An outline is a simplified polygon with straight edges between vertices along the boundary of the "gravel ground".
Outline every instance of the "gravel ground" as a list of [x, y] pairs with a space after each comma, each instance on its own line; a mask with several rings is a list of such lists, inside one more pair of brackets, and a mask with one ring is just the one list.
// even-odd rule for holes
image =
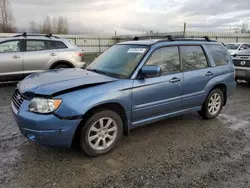
[[243, 84], [238, 85], [236, 93], [229, 99], [227, 105], [217, 119], [207, 121], [203, 120], [195, 113], [185, 115], [163, 121], [132, 130], [129, 137], [124, 137], [113, 152], [97, 158], [90, 158], [77, 150], [69, 149], [46, 148], [33, 143], [24, 138], [20, 133], [13, 120], [10, 108], [10, 98], [15, 86], [1, 86], [0, 91], [0, 187], [12, 187], [22, 188], [45, 187], [66, 188], [70, 187], [85, 188], [91, 187], [96, 188], [114, 187], [119, 188], [134, 188], [141, 187], [146, 188], [159, 187], [188, 187], [192, 188], [199, 187], [230, 187], [235, 188], [242, 187], [250, 187], [250, 118], [249, 114], [250, 104], [250, 87]]

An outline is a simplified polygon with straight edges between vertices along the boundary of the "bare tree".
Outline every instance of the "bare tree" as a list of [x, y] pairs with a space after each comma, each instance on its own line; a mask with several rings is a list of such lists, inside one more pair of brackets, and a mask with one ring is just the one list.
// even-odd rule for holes
[[30, 32], [33, 33], [38, 33], [39, 32], [36, 24], [35, 21], [31, 21], [30, 24]]
[[158, 30], [156, 33], [154, 30], [150, 30], [146, 32], [146, 35], [153, 36], [154, 35], [158, 35], [159, 34]]
[[43, 22], [41, 27], [41, 31], [40, 32], [45, 34], [49, 34], [52, 33], [52, 29], [51, 18], [48, 16], [47, 15]]
[[66, 18], [62, 16], [60, 16], [57, 21], [57, 28], [56, 33], [59, 34], [68, 34], [68, 22], [67, 18]]
[[248, 33], [249, 32], [248, 27], [248, 23], [246, 22], [244, 23], [243, 23], [240, 29], [240, 32], [243, 33]]
[[52, 19], [52, 33], [56, 33], [57, 31], [57, 19], [58, 18], [54, 17]]
[[8, 0], [0, 0], [0, 28], [1, 32], [6, 32], [4, 33], [10, 32], [8, 33], [15, 32], [16, 30], [16, 29], [13, 23], [12, 10], [10, 4]]
[[40, 31], [41, 33], [45, 33], [47, 34], [51, 33], [62, 34], [68, 34], [68, 23], [67, 18], [66, 18], [62, 16], [58, 17], [59, 18], [55, 17], [52, 18], [48, 16], [46, 16], [46, 17], [43, 21]]
[[249, 21], [250, 19], [248, 18], [249, 19], [245, 19], [245, 20], [240, 27], [238, 27], [234, 28], [235, 33], [250, 33], [249, 25]]

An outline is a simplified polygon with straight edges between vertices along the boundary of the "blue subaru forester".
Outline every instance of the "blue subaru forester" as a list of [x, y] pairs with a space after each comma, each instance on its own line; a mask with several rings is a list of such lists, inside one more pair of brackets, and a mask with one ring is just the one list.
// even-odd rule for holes
[[157, 40], [140, 40], [136, 37], [134, 41], [120, 43], [111, 47], [96, 59], [85, 69], [59, 69], [30, 75], [18, 84], [12, 98], [11, 104], [15, 120], [24, 136], [43, 145], [70, 147], [74, 141], [78, 142], [85, 153], [91, 156], [103, 155], [113, 149], [123, 134], [128, 134], [130, 129], [170, 117], [179, 115], [189, 112], [197, 112], [205, 119], [211, 119], [217, 117], [226, 103], [228, 97], [236, 88], [234, 65], [228, 51], [221, 43], [211, 40], [207, 37], [198, 39], [175, 38], [170, 35], [165, 38]]

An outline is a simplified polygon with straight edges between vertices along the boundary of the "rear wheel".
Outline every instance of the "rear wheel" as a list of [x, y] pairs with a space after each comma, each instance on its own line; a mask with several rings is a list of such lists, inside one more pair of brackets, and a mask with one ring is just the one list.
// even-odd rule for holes
[[82, 149], [87, 155], [92, 156], [97, 156], [105, 154], [112, 150], [115, 146], [120, 138], [121, 138], [123, 131], [123, 123], [119, 115], [113, 111], [109, 110], [104, 110], [99, 112], [98, 112], [93, 115], [87, 120], [82, 129], [80, 137], [80, 145]]
[[215, 89], [211, 91], [206, 100], [204, 103], [202, 110], [198, 113], [205, 119], [212, 119], [217, 117], [220, 113], [222, 109], [224, 102], [224, 96], [223, 92], [219, 89]]
[[71, 68], [69, 65], [65, 64], [59, 64], [57, 65], [52, 69], [54, 69], [67, 68]]
[[247, 79], [246, 81], [249, 86], [250, 86], [250, 79]]

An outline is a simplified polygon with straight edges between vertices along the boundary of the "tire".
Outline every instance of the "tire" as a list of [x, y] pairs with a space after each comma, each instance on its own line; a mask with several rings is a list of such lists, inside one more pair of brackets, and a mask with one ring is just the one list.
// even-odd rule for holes
[[57, 65], [52, 69], [54, 69], [67, 68], [71, 68], [69, 65], [65, 64], [59, 64]]
[[247, 79], [246, 81], [248, 86], [250, 86], [250, 79]]
[[[109, 110], [103, 110], [94, 114], [85, 122], [81, 131], [80, 138], [80, 144], [81, 148], [87, 155], [95, 157], [98, 156], [103, 155], [111, 151], [116, 145], [118, 141], [121, 137], [123, 133], [123, 122], [121, 118], [116, 112]], [[101, 128], [101, 120], [103, 123], [103, 131]], [[106, 143], [106, 147], [105, 145], [104, 143]]]
[[[213, 119], [217, 117], [220, 113], [222, 109], [224, 102], [224, 96], [223, 92], [219, 89], [215, 89], [211, 91], [208, 96], [204, 103], [201, 111], [199, 111], [200, 116], [204, 118], [205, 119]], [[215, 100], [215, 101], [214, 103], [212, 100]], [[215, 99], [217, 99], [216, 101]], [[216, 102], [217, 101], [219, 102]], [[213, 109], [215, 110], [212, 110]]]

